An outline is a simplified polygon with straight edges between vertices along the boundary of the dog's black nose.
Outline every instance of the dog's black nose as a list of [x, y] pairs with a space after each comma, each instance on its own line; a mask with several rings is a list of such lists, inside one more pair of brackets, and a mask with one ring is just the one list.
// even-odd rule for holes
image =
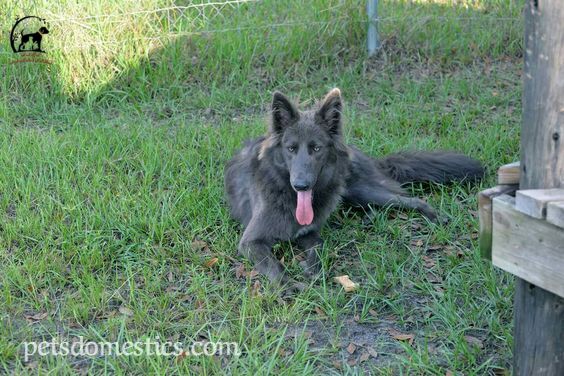
[[302, 183], [297, 183], [299, 184], [294, 184], [293, 186], [296, 191], [306, 191], [310, 189], [309, 185]]

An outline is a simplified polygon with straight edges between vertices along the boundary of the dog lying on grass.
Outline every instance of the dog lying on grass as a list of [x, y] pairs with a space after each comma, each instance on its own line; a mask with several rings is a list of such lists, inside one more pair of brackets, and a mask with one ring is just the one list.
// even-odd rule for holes
[[342, 125], [342, 113], [343, 103], [339, 89], [333, 89], [312, 109], [302, 112], [281, 93], [274, 92], [270, 125], [267, 135], [248, 142], [227, 164], [225, 172], [225, 188], [232, 217], [242, 223], [245, 229], [238, 247], [239, 253], [253, 262], [256, 269], [272, 281], [294, 289], [302, 289], [304, 285], [296, 282], [287, 275], [282, 264], [273, 256], [272, 247], [276, 242], [292, 240], [306, 252], [306, 259], [302, 263], [306, 276], [314, 277], [321, 267], [317, 251], [323, 244], [320, 234], [321, 228], [340, 201], [353, 206], [365, 208], [369, 205], [388, 206], [418, 210], [431, 220], [438, 219], [434, 209], [421, 199], [407, 196], [401, 185], [410, 182], [450, 183], [456, 181], [480, 179], [485, 174], [480, 162], [463, 155], [451, 152], [421, 152], [393, 154], [382, 159], [375, 159], [344, 143]]

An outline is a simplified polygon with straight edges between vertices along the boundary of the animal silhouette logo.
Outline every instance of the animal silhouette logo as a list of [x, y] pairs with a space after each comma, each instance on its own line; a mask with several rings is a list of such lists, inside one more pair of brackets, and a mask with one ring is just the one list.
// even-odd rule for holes
[[27, 52], [37, 52], [46, 53], [42, 46], [43, 44], [44, 38], [49, 32], [49, 25], [45, 19], [34, 16], [27, 16], [16, 20], [10, 34], [10, 41], [11, 47], [14, 53]]

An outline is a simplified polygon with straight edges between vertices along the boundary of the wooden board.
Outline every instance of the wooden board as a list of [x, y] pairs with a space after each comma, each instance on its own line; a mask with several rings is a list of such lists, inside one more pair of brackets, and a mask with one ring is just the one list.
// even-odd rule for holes
[[545, 221], [528, 216], [515, 209], [515, 199], [506, 195], [493, 198], [493, 214], [492, 263], [497, 266], [531, 283], [562, 297], [564, 297], [564, 230]]
[[542, 219], [546, 217], [546, 211], [547, 203], [553, 201], [564, 201], [564, 189], [535, 189], [533, 190], [519, 190], [516, 194], [516, 209], [527, 215], [537, 218]]
[[492, 199], [503, 194], [514, 195], [516, 190], [518, 189], [518, 185], [498, 185], [498, 186], [479, 192], [478, 196], [479, 212], [479, 218], [480, 230], [479, 235], [480, 253], [483, 258], [491, 261], [492, 233]]
[[520, 176], [520, 162], [519, 161], [504, 165], [499, 168], [497, 172], [498, 184], [501, 185], [508, 185], [519, 184]]
[[556, 226], [560, 227], [564, 229], [564, 201], [560, 201], [558, 202], [552, 202], [548, 203], [547, 208], [546, 221]]

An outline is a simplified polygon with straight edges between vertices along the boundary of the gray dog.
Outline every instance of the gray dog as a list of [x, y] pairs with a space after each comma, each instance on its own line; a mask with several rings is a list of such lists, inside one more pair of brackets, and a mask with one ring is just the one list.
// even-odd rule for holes
[[342, 126], [342, 111], [343, 103], [339, 89], [333, 89], [312, 110], [301, 112], [283, 94], [276, 92], [273, 97], [271, 123], [267, 135], [248, 142], [227, 164], [225, 174], [226, 193], [232, 217], [244, 224], [245, 229], [239, 244], [239, 252], [254, 263], [257, 270], [276, 282], [293, 289], [303, 289], [304, 285], [294, 282], [286, 273], [283, 266], [274, 256], [271, 249], [276, 242], [294, 240], [299, 247], [306, 251], [306, 260], [302, 262], [307, 276], [315, 276], [321, 267], [317, 251], [322, 245], [320, 229], [341, 200], [352, 206], [367, 208], [369, 204], [419, 210], [431, 220], [436, 220], [435, 210], [419, 198], [407, 197], [400, 185], [410, 182], [426, 182], [447, 183], [455, 181], [480, 179], [485, 172], [479, 162], [463, 155], [451, 152], [419, 152], [394, 154], [382, 159], [373, 159], [355, 148], [344, 144]]

